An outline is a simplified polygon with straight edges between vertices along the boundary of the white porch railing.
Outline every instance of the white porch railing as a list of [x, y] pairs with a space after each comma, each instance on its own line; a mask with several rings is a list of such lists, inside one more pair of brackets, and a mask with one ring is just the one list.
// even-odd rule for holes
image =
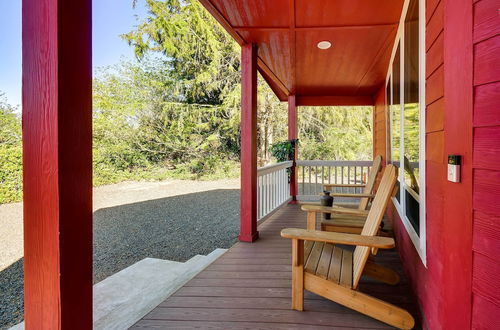
[[[331, 183], [342, 184], [362, 184], [366, 182], [369, 171], [373, 162], [371, 161], [336, 161], [314, 160], [297, 160], [297, 175], [298, 185], [297, 200], [319, 200], [319, 195], [323, 189], [322, 185]], [[288, 169], [292, 167], [293, 161], [287, 161], [258, 168], [257, 173], [257, 212], [258, 220], [262, 220], [286, 203], [291, 200]], [[333, 192], [356, 193], [361, 193], [363, 188], [335, 188]]]
[[[336, 161], [314, 160], [297, 160], [298, 189], [297, 200], [315, 200], [319, 199], [319, 194], [323, 189], [322, 185], [331, 183], [340, 184], [361, 184], [366, 183], [368, 173], [373, 162], [371, 161]], [[360, 193], [363, 188], [336, 188], [334, 192], [353, 193]]]
[[290, 190], [289, 177], [287, 169], [291, 168], [293, 164], [292, 160], [275, 164], [271, 164], [257, 169], [257, 214], [258, 220], [261, 220], [276, 210], [291, 199], [290, 194]]

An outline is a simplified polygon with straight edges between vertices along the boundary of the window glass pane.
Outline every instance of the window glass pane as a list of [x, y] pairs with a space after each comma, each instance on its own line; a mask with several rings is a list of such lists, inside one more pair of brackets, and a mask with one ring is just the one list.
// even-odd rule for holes
[[[400, 125], [401, 118], [400, 115], [401, 108], [400, 103], [400, 45], [398, 45], [393, 62], [392, 67], [392, 101], [390, 106], [391, 116], [391, 158], [392, 162], [395, 166], [399, 168], [400, 164], [400, 142], [401, 138]], [[400, 195], [399, 193], [395, 195], [399, 203], [400, 201]]]
[[391, 128], [390, 110], [391, 98], [391, 79], [390, 75], [386, 85], [386, 99], [385, 106], [386, 106], [385, 110], [386, 138], [386, 142], [388, 146], [386, 149], [387, 155], [386, 155], [388, 160], [392, 159], [391, 157], [390, 142], [390, 136], [391, 136], [390, 132]]
[[419, 152], [420, 143], [419, 134], [420, 130], [419, 123], [420, 112], [419, 95], [419, 9], [418, 0], [411, 0], [409, 6], [405, 21], [404, 38], [404, 169], [405, 191], [405, 203], [406, 215], [410, 221], [417, 233], [419, 233]]
[[391, 103], [391, 97], [390, 82], [390, 78], [389, 76], [389, 81], [387, 82], [386, 89], [386, 113], [389, 113], [390, 109], [389, 110], [389, 106]]

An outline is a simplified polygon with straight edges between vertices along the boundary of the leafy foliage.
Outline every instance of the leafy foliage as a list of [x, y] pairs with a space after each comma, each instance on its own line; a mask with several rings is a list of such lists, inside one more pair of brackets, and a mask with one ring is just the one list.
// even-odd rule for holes
[[307, 159], [346, 160], [366, 160], [372, 158], [372, 107], [303, 107], [298, 111], [299, 131], [299, 136], [301, 143], [299, 150], [299, 159]]
[[[149, 11], [135, 30], [122, 36], [134, 48], [137, 60], [98, 70], [95, 74], [93, 88], [93, 144], [94, 184], [98, 185], [130, 180], [158, 180], [169, 178], [211, 179], [225, 177], [237, 177], [239, 173], [240, 141], [240, 70], [239, 47], [197, 0], [145, 0]], [[298, 131], [301, 142], [298, 157], [302, 159], [369, 159], [371, 155], [372, 114], [370, 107], [356, 108], [303, 108], [299, 109]], [[22, 193], [22, 168], [21, 123], [15, 109], [0, 97], [0, 203], [19, 200]], [[287, 106], [276, 98], [267, 84], [259, 76], [258, 89], [258, 165], [262, 166], [270, 162], [272, 155], [279, 160], [288, 158], [291, 146], [275, 142], [287, 140]]]
[[126, 63], [103, 71], [95, 78], [94, 105], [94, 170], [99, 183], [116, 182], [119, 178], [146, 168], [169, 169], [171, 174], [183, 177], [198, 178], [208, 175], [213, 176], [215, 172], [224, 177], [229, 171], [234, 174], [239, 151], [238, 140], [239, 119], [232, 108], [226, 108], [221, 105], [204, 105], [173, 101], [169, 92], [175, 88], [169, 75], [165, 74], [163, 61], [156, 59], [145, 58], [139, 63]]
[[298, 139], [294, 139], [296, 140], [289, 140], [281, 142], [276, 143], [272, 145], [270, 151], [273, 157], [279, 162], [287, 161], [289, 160], [293, 160], [294, 158], [295, 151], [295, 147], [298, 143]]
[[226, 96], [232, 93], [239, 83], [239, 47], [227, 33], [222, 29], [211, 15], [206, 11], [198, 0], [146, 0], [146, 4], [149, 10], [149, 15], [141, 23], [136, 30], [128, 33], [123, 36], [134, 48], [136, 56], [141, 59], [150, 52], [158, 52], [164, 55], [171, 71], [172, 76], [176, 82], [178, 101], [190, 103], [209, 104], [220, 104]]
[[0, 203], [18, 201], [22, 195], [22, 155], [21, 132], [21, 122], [19, 116], [16, 112], [17, 109], [8, 104], [4, 96], [0, 92]]
[[408, 103], [404, 105], [404, 156], [405, 180], [410, 187], [417, 193], [419, 193], [419, 186], [418, 182], [419, 178], [419, 169], [414, 167], [411, 163], [414, 162], [418, 163], [419, 161], [420, 128], [419, 123], [419, 103]]

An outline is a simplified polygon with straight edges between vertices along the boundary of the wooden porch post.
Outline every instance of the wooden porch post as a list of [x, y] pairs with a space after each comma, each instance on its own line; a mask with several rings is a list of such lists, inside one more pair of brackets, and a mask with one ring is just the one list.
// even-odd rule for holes
[[241, 175], [240, 228], [239, 241], [252, 242], [258, 239], [257, 222], [257, 46], [254, 44], [246, 44], [242, 46], [241, 61], [242, 88], [241, 103]]
[[[297, 128], [297, 115], [296, 96], [291, 94], [288, 98], [288, 140], [297, 139], [298, 135]], [[298, 191], [297, 180], [297, 170], [296, 163], [298, 150], [298, 146], [296, 144], [295, 149], [295, 154], [291, 170], [290, 185], [290, 194], [292, 199], [290, 203], [293, 204], [297, 203], [297, 195]]]
[[92, 81], [91, 58], [91, 0], [23, 0], [22, 20], [23, 28], [23, 120], [24, 225], [25, 329], [92, 329], [92, 140], [91, 85]]
[[[444, 197], [442, 207], [444, 235], [442, 235], [443, 277], [442, 281], [444, 307], [441, 312], [443, 320], [443, 328], [449, 329], [470, 328], [472, 315], [473, 237], [473, 162], [474, 64], [473, 28], [474, 10], [472, 1], [456, 1], [446, 0], [444, 4], [444, 39], [443, 43], [444, 63], [444, 162], [447, 163], [447, 156], [455, 154], [462, 155], [461, 176], [461, 183], [456, 183], [445, 180], [443, 190]], [[446, 178], [446, 172], [442, 175]]]

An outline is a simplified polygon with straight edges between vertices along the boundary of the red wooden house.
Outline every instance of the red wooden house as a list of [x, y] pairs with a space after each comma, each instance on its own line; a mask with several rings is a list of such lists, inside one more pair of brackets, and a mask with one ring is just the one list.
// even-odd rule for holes
[[[500, 33], [499, 0], [492, 0], [199, 0], [242, 47], [242, 162], [241, 242], [259, 241], [257, 227], [256, 90], [257, 72], [261, 73], [279, 99], [289, 103], [289, 138], [296, 138], [297, 111], [304, 105], [372, 105], [374, 122], [374, 155], [383, 155], [384, 163], [399, 166], [399, 193], [395, 196], [388, 215], [394, 226], [398, 251], [422, 313], [422, 326], [428, 329], [498, 329], [500, 325]], [[23, 0], [23, 107], [25, 247], [25, 318], [28, 329], [90, 329], [92, 325], [92, 220], [91, 100], [91, 0]], [[448, 158], [454, 155], [461, 156], [461, 172], [456, 183], [448, 179]], [[294, 199], [297, 194], [296, 175], [289, 190]]]

